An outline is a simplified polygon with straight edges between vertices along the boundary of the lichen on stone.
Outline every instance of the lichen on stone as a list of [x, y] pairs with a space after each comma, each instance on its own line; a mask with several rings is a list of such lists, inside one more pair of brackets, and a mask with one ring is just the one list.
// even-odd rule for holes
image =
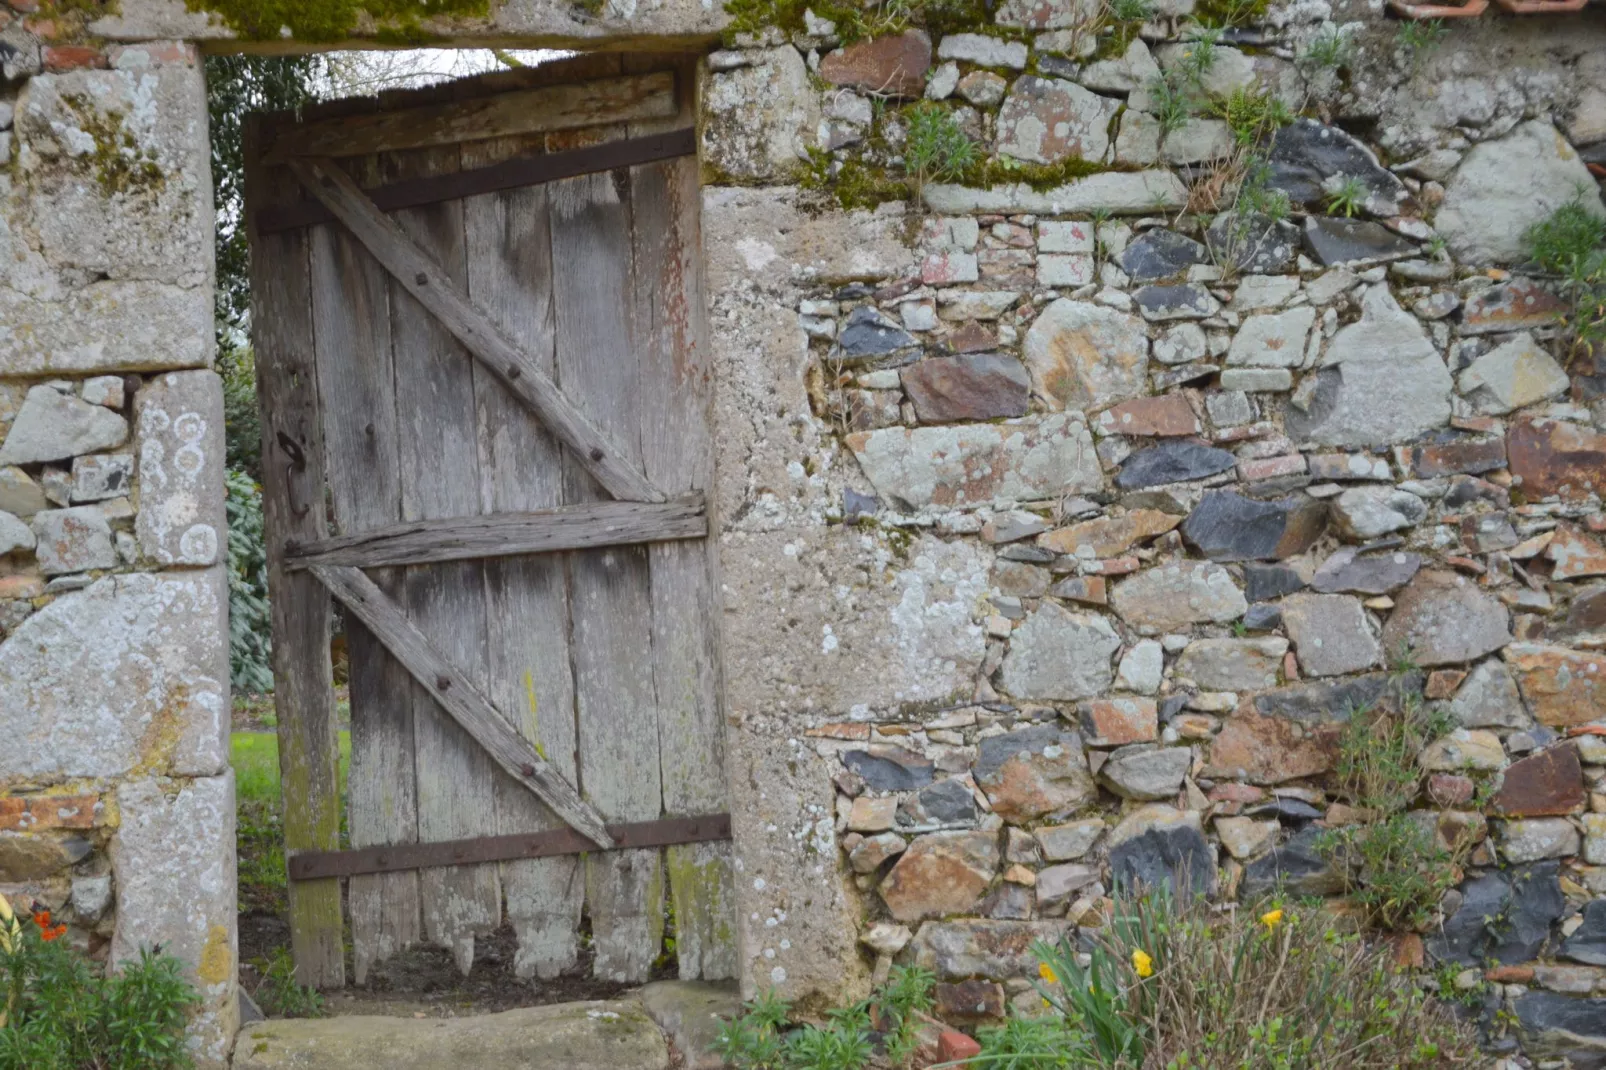
[[93, 140], [94, 151], [81, 159], [88, 163], [103, 194], [109, 198], [121, 194], [136, 194], [160, 191], [167, 180], [154, 151], [142, 145], [126, 124], [124, 114], [119, 110], [100, 110], [87, 96], [77, 93], [62, 94], [62, 103], [72, 112], [79, 128]]
[[189, 11], [215, 13], [233, 31], [249, 39], [276, 39], [286, 34], [300, 41], [336, 41], [354, 34], [364, 17], [373, 21], [375, 38], [389, 43], [417, 45], [433, 38], [422, 26], [429, 19], [482, 16], [489, 13], [489, 0], [184, 0]]

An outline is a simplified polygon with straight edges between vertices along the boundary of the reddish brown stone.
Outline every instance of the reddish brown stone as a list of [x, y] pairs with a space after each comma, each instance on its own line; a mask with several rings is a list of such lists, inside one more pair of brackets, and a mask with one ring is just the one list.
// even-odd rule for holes
[[1108, 605], [1107, 580], [1101, 576], [1078, 576], [1065, 578], [1054, 585], [1048, 593], [1052, 596], [1095, 605]]
[[1108, 699], [1098, 699], [1090, 702], [1083, 720], [1084, 731], [1089, 735], [1088, 744], [1096, 746], [1119, 746], [1124, 744], [1151, 741], [1157, 738], [1158, 730], [1157, 707], [1155, 700], [1148, 698], [1124, 697]]
[[901, 856], [878, 890], [895, 920], [907, 922], [946, 915], [971, 913], [992, 881], [999, 859], [997, 837], [992, 833], [936, 832], [917, 838]]
[[1229, 781], [1215, 785], [1208, 794], [1209, 801], [1213, 803], [1223, 803], [1252, 804], [1264, 800], [1267, 794], [1261, 787]]
[[1597, 586], [1579, 593], [1570, 606], [1564, 627], [1568, 634], [1606, 629], [1606, 586]]
[[83, 46], [46, 46], [41, 53], [44, 69], [51, 72], [63, 72], [81, 69], [104, 68], [108, 66], [106, 57], [99, 49]]
[[1098, 518], [1041, 534], [1036, 539], [1038, 545], [1062, 554], [1079, 554], [1082, 547], [1089, 547], [1096, 558], [1108, 558], [1120, 555], [1136, 543], [1171, 531], [1181, 523], [1183, 517], [1151, 509], [1135, 509], [1122, 516]]
[[1030, 393], [1030, 378], [1024, 366], [1011, 356], [993, 353], [926, 359], [902, 370], [902, 383], [922, 423], [939, 423], [1021, 416], [1027, 412]]
[[1014, 249], [995, 249], [982, 249], [977, 255], [979, 275], [995, 289], [1032, 289], [1036, 280], [1036, 258], [1031, 252]]
[[1585, 535], [1574, 527], [1565, 524], [1558, 526], [1545, 554], [1555, 563], [1553, 578], [1559, 580], [1568, 580], [1591, 576], [1606, 575], [1606, 549], [1600, 542]]
[[1567, 815], [1585, 803], [1586, 796], [1577, 749], [1573, 744], [1562, 744], [1514, 763], [1505, 770], [1502, 786], [1492, 801], [1493, 811], [1513, 816]]
[[1179, 393], [1136, 399], [1113, 406], [1096, 417], [1097, 425], [1107, 433], [1134, 436], [1185, 436], [1198, 434], [1201, 429], [1197, 416], [1185, 397]]
[[1402, 469], [1419, 478], [1432, 478], [1455, 474], [1479, 474], [1505, 467], [1507, 460], [1505, 439], [1498, 437], [1454, 436], [1438, 441], [1395, 448], [1396, 461]]
[[1441, 700], [1451, 698], [1468, 673], [1461, 670], [1436, 670], [1429, 674], [1424, 691], [1425, 697], [1431, 700]]
[[820, 60], [819, 75], [830, 84], [856, 89], [877, 95], [895, 97], [918, 97], [923, 94], [926, 74], [931, 65], [932, 49], [929, 37], [921, 30], [911, 30], [902, 34], [863, 41], [832, 52]]
[[1507, 433], [1507, 449], [1511, 474], [1519, 480], [1519, 489], [1530, 501], [1551, 495], [1572, 499], [1586, 498], [1591, 492], [1606, 494], [1606, 436], [1575, 424], [1546, 420], [1517, 422]]
[[1342, 725], [1303, 725], [1285, 718], [1261, 716], [1246, 699], [1234, 715], [1227, 718], [1222, 730], [1210, 746], [1206, 775], [1216, 777], [1236, 777], [1262, 784], [1273, 784], [1326, 772], [1333, 767]]
[[1503, 965], [1488, 968], [1484, 974], [1484, 979], [1490, 983], [1513, 984], [1531, 984], [1534, 978], [1534, 968], [1529, 966], [1511, 965]]
[[1002, 1018], [1005, 1011], [1005, 998], [1002, 986], [996, 982], [984, 980], [969, 980], [953, 983], [938, 983], [934, 989], [935, 1011], [943, 1019], [963, 1022]]
[[1138, 571], [1143, 563], [1136, 556], [1122, 556], [1093, 562], [1086, 566], [1088, 574], [1108, 576], [1113, 575], [1125, 575]]
[[0, 576], [0, 601], [7, 601], [17, 599], [31, 599], [44, 594], [46, 589], [45, 580], [40, 576], [21, 574], [20, 575]]
[[43, 795], [0, 797], [0, 831], [17, 832], [30, 832], [48, 829], [86, 829], [95, 827], [103, 822], [104, 812], [100, 796], [95, 794]]
[[871, 734], [870, 726], [864, 723], [838, 722], [826, 724], [806, 731], [808, 737], [853, 741], [869, 741]]
[[939, 1061], [946, 1064], [959, 1064], [959, 1061], [971, 1058], [981, 1053], [981, 1046], [975, 1039], [954, 1030], [944, 1030], [938, 1037], [937, 1056]]
[[1395, 933], [1388, 938], [1392, 946], [1394, 966], [1399, 969], [1421, 969], [1425, 963], [1425, 947], [1421, 936], [1415, 933]]
[[1606, 708], [1606, 655], [1522, 641], [1507, 647], [1502, 654], [1517, 680], [1522, 696], [1530, 710], [1541, 723], [1555, 727], [1578, 725], [1599, 719]]
[[1530, 280], [1518, 278], [1507, 283], [1486, 289], [1468, 299], [1462, 309], [1462, 334], [1478, 334], [1515, 331], [1555, 325], [1568, 310], [1565, 303]]
[[1463, 805], [1471, 801], [1476, 789], [1475, 783], [1468, 777], [1447, 773], [1435, 773], [1430, 776], [1427, 787], [1429, 798], [1438, 805], [1448, 807]]
[[998, 337], [994, 327], [971, 320], [945, 337], [945, 344], [952, 353], [971, 353], [995, 349], [998, 345]]

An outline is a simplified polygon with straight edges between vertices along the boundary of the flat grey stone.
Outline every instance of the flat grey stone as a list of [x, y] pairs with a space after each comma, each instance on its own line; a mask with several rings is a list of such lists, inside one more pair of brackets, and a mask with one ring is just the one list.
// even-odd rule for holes
[[[1550, 861], [1508, 870], [1493, 870], [1472, 878], [1461, 886], [1462, 903], [1426, 941], [1427, 949], [1436, 961], [1457, 963], [1465, 966], [1478, 965], [1490, 959], [1500, 963], [1525, 963], [1538, 952], [1567, 907], [1560, 888], [1558, 863]], [[1496, 917], [1503, 923], [1492, 927], [1488, 920]]]
[[1141, 744], [1117, 749], [1109, 757], [1100, 770], [1099, 779], [1115, 793], [1123, 798], [1137, 800], [1161, 800], [1175, 797], [1191, 765], [1192, 757], [1189, 747], [1157, 747]]
[[671, 1054], [663, 1036], [639, 1001], [621, 1000], [555, 1004], [474, 1016], [418, 1019], [375, 1016], [341, 1016], [318, 1019], [277, 1019], [251, 1025], [240, 1033], [234, 1066], [236, 1070], [435, 1070], [445, 1067], [494, 1067], [506, 1070], [669, 1070]]
[[838, 344], [844, 357], [853, 361], [862, 361], [881, 357], [918, 346], [918, 341], [888, 317], [870, 306], [860, 306], [851, 312], [838, 337]]
[[125, 453], [78, 456], [73, 463], [71, 500], [75, 503], [95, 502], [128, 494], [132, 491], [134, 467], [134, 455]]
[[1322, 593], [1360, 593], [1376, 595], [1389, 593], [1409, 583], [1421, 566], [1422, 560], [1418, 554], [1401, 551], [1362, 555], [1354, 547], [1342, 547], [1327, 558], [1312, 577], [1311, 588]]
[[[1564, 1059], [1571, 1070], [1604, 1070], [1606, 1064], [1606, 999], [1576, 997], [1548, 991], [1530, 990], [1513, 1000], [1512, 1006], [1521, 1026], [1525, 1052], [1532, 1058], [1547, 1060]], [[1539, 1065], [1560, 1065], [1547, 1062]]]
[[740, 1013], [740, 992], [736, 982], [707, 982], [674, 980], [653, 982], [643, 986], [639, 993], [643, 1008], [668, 1038], [673, 1056], [678, 1055], [679, 1065], [688, 1070], [721, 1070], [725, 1061], [714, 1049], [722, 1025]]
[[1181, 526], [1186, 540], [1213, 561], [1281, 560], [1304, 552], [1323, 534], [1327, 525], [1328, 510], [1325, 503], [1304, 495], [1268, 500], [1250, 498], [1233, 489], [1207, 491]]
[[1112, 606], [1122, 619], [1135, 626], [1169, 631], [1197, 623], [1224, 623], [1241, 617], [1248, 607], [1241, 591], [1226, 568], [1213, 563], [1187, 562], [1164, 565], [1140, 571], [1117, 584], [1111, 596]]
[[128, 440], [128, 425], [121, 415], [106, 408], [57, 391], [53, 387], [41, 385], [30, 389], [0, 448], [0, 466], [67, 460], [77, 455], [115, 448]]
[[958, 919], [950, 921], [930, 921], [921, 925], [910, 945], [915, 965], [933, 971], [941, 981], [962, 980], [979, 977], [1001, 980], [1037, 976], [1038, 960], [1031, 947], [1039, 941], [1053, 944], [1072, 931], [1072, 923], [1064, 920], [1006, 921], [979, 919]]
[[1246, 597], [1253, 602], [1262, 602], [1301, 590], [1307, 585], [1306, 580], [1293, 567], [1285, 565], [1264, 565], [1251, 563], [1244, 566]]
[[1458, 390], [1476, 404], [1480, 412], [1499, 415], [1565, 394], [1571, 385], [1568, 375], [1549, 353], [1540, 347], [1528, 332], [1523, 332], [1478, 358], [1459, 375]]
[[1385, 286], [1375, 286], [1362, 297], [1362, 319], [1341, 329], [1328, 344], [1314, 388], [1307, 393], [1304, 383], [1293, 397], [1286, 416], [1288, 436], [1296, 441], [1343, 447], [1358, 447], [1399, 443], [1444, 426], [1450, 418], [1451, 373], [1418, 320], [1399, 306]]
[[1226, 359], [1226, 365], [1240, 367], [1297, 368], [1304, 364], [1306, 353], [1306, 341], [1316, 317], [1315, 309], [1307, 305], [1278, 312], [1247, 316], [1234, 337]]
[[37, 541], [35, 549], [40, 568], [47, 576], [101, 569], [115, 568], [119, 564], [108, 521], [98, 506], [81, 506], [66, 509], [48, 510], [36, 514], [33, 520], [33, 531]]
[[1282, 609], [1279, 604], [1266, 602], [1257, 602], [1251, 604], [1242, 619], [1245, 628], [1251, 631], [1270, 631], [1282, 626]]
[[1576, 962], [1597, 966], [1606, 966], [1606, 899], [1597, 899], [1585, 905], [1582, 914], [1582, 923], [1563, 943], [1559, 951], [1562, 956]]
[[1382, 664], [1382, 649], [1358, 598], [1342, 595], [1302, 593], [1287, 597], [1283, 603], [1284, 627], [1295, 648], [1302, 671], [1310, 676], [1334, 676], [1363, 671]]
[[1023, 355], [1035, 388], [1051, 407], [1084, 410], [1101, 408], [1113, 402], [1144, 395], [1149, 391], [1145, 376], [1148, 366], [1149, 344], [1146, 327], [1139, 318], [1095, 303], [1061, 298], [1050, 303], [1033, 322], [1024, 339]]
[[1222, 212], [1218, 214], [1207, 230], [1208, 245], [1219, 258], [1232, 261], [1239, 271], [1260, 274], [1273, 274], [1290, 270], [1295, 266], [1301, 246], [1301, 232], [1298, 226], [1286, 220], [1277, 220], [1251, 213]]
[[986, 190], [942, 183], [929, 184], [923, 193], [929, 211], [943, 214], [1004, 213], [1030, 213], [1048, 215], [1081, 215], [1101, 210], [1117, 214], [1139, 214], [1182, 207], [1187, 202], [1187, 188], [1169, 168], [1134, 172], [1116, 171], [1098, 173], [1042, 192], [1025, 183], [999, 185]]
[[961, 780], [948, 778], [929, 785], [906, 799], [900, 809], [900, 817], [907, 816], [915, 826], [930, 823], [948, 825], [973, 823], [978, 815], [976, 800], [969, 787]]
[[1074, 700], [1098, 695], [1110, 686], [1114, 672], [1111, 660], [1121, 645], [1121, 639], [1102, 615], [1072, 613], [1046, 600], [1013, 631], [1002, 669], [1002, 685], [1015, 699]]
[[8, 512], [0, 511], [0, 557], [20, 550], [25, 551], [32, 550], [37, 541], [33, 530], [19, 518]]
[[1133, 453], [1122, 466], [1115, 482], [1122, 490], [1134, 490], [1146, 487], [1203, 479], [1230, 469], [1236, 465], [1236, 458], [1230, 452], [1190, 441], [1173, 440]]
[[1516, 263], [1528, 255], [1523, 238], [1530, 227], [1550, 217], [1559, 208], [1579, 198], [1591, 214], [1606, 217], [1594, 179], [1576, 152], [1550, 124], [1540, 121], [1523, 122], [1505, 137], [1474, 145], [1446, 184], [1445, 198], [1434, 219], [1435, 229], [1445, 237], [1458, 262], [1473, 264]]
[[1466, 577], [1444, 569], [1420, 572], [1400, 594], [1383, 630], [1383, 642], [1391, 656], [1406, 651], [1415, 664], [1426, 667], [1470, 662], [1501, 649], [1512, 641], [1508, 611], [1502, 603]]
[[904, 748], [887, 745], [878, 745], [866, 750], [849, 750], [843, 754], [842, 761], [847, 768], [861, 776], [871, 791], [899, 791], [916, 789], [931, 783], [934, 778], [934, 766], [930, 759]]
[[1418, 249], [1415, 245], [1379, 224], [1371, 221], [1329, 216], [1308, 216], [1303, 233], [1305, 248], [1318, 263], [1329, 266], [1347, 263], [1397, 259], [1416, 255]]
[[1369, 541], [1390, 533], [1412, 527], [1427, 516], [1427, 505], [1414, 494], [1391, 486], [1358, 486], [1346, 490], [1331, 502], [1335, 525], [1345, 537], [1358, 541]]
[[1204, 286], [1193, 283], [1168, 285], [1150, 285], [1139, 288], [1132, 295], [1144, 319], [1154, 323], [1186, 319], [1202, 319], [1215, 315], [1220, 309], [1220, 303]]
[[1268, 159], [1270, 167], [1269, 186], [1286, 192], [1291, 200], [1304, 204], [1323, 203], [1337, 185], [1347, 179], [1359, 181], [1365, 190], [1365, 209], [1372, 214], [1385, 217], [1397, 215], [1409, 195], [1400, 179], [1380, 164], [1374, 154], [1345, 130], [1307, 118], [1302, 118], [1277, 130]]
[[1192, 680], [1201, 688], [1213, 691], [1252, 692], [1275, 687], [1281, 670], [1283, 657], [1289, 646], [1288, 640], [1280, 637], [1259, 638], [1227, 638], [1195, 640], [1184, 649], [1176, 663], [1176, 673]]
[[1515, 682], [1505, 664], [1500, 659], [1489, 659], [1478, 664], [1471, 671], [1447, 706], [1447, 711], [1461, 726], [1469, 728], [1526, 728], [1532, 723]]
[[1186, 272], [1191, 265], [1209, 263], [1209, 252], [1203, 245], [1174, 231], [1163, 228], [1157, 228], [1145, 232], [1129, 244], [1117, 259], [1120, 266], [1135, 282], [1147, 282], [1169, 278]]
[[1385, 673], [1375, 673], [1333, 681], [1317, 681], [1289, 686], [1254, 696], [1254, 706], [1260, 714], [1294, 721], [1308, 725], [1329, 724], [1347, 721], [1352, 711], [1371, 707], [1386, 699], [1399, 703], [1413, 696], [1420, 699], [1424, 677], [1421, 673], [1412, 672], [1397, 676]]
[[25, 521], [41, 510], [48, 508], [49, 503], [42, 488], [20, 467], [11, 466], [0, 468], [0, 511], [8, 512]]

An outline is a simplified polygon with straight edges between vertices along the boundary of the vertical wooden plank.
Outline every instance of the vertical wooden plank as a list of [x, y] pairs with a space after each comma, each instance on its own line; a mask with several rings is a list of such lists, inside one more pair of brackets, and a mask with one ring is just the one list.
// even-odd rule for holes
[[[636, 341], [644, 403], [640, 411], [644, 461], [650, 480], [670, 493], [713, 489], [712, 437], [713, 369], [705, 313], [696, 161], [688, 158], [631, 169]], [[650, 545], [654, 677], [658, 706], [664, 810], [667, 816], [691, 816], [728, 810], [718, 652], [717, 537], [705, 540]], [[681, 979], [734, 977], [737, 969], [730, 843], [670, 846], [666, 858]]]
[[[361, 532], [401, 519], [394, 375], [391, 352], [388, 275], [341, 225], [332, 224], [310, 228], [310, 255], [319, 392], [334, 520], [341, 534]], [[352, 847], [413, 843], [418, 839], [411, 679], [360, 622], [347, 618], [351, 720], [351, 763], [347, 785], [348, 827]], [[363, 984], [372, 965], [422, 940], [419, 881], [417, 872], [354, 875], [347, 884], [355, 980]], [[391, 598], [403, 598], [401, 569], [378, 569], [370, 576]], [[348, 167], [358, 182], [376, 182], [376, 159], [348, 160]]]
[[[486, 696], [571, 784], [576, 782], [574, 689], [570, 663], [568, 581], [562, 554], [493, 559], [485, 564], [488, 629]], [[554, 376], [551, 246], [546, 188], [538, 186], [465, 200], [469, 295]], [[518, 512], [561, 505], [563, 500], [562, 453], [558, 444], [496, 378], [477, 364], [474, 368], [482, 502], [485, 512]], [[555, 978], [577, 962], [584, 875], [577, 855], [502, 863], [502, 882], [506, 914], [518, 937], [514, 971], [521, 977]], [[500, 773], [496, 778], [496, 833], [507, 834], [556, 828], [564, 824], [524, 788]], [[483, 166], [532, 150], [522, 138], [465, 143], [462, 161], [464, 167]]]
[[[472, 360], [434, 318], [392, 279], [390, 285], [402, 520], [476, 516], [481, 508]], [[415, 683], [413, 697], [419, 839], [426, 842], [483, 836], [495, 814], [494, 762]], [[405, 601], [410, 618], [460, 671], [480, 680], [487, 676], [483, 564], [467, 561], [408, 567], [404, 577]], [[425, 937], [450, 949], [465, 975], [473, 965], [475, 936], [500, 924], [501, 899], [498, 866], [490, 864], [424, 870], [420, 875]], [[466, 254], [461, 201], [396, 212], [395, 220], [461, 284], [466, 282]], [[388, 181], [457, 169], [460, 155], [456, 146], [383, 156], [382, 168]]]
[[[314, 346], [306, 234], [293, 232], [263, 235], [249, 232], [253, 302], [252, 330], [262, 411], [264, 502], [272, 615], [275, 688], [286, 849], [339, 849], [338, 745], [330, 658], [330, 607], [328, 595], [310, 574], [285, 571], [282, 552], [288, 537], [319, 539], [326, 534], [323, 488], [325, 475], [313, 360]], [[291, 883], [288, 893], [293, 952], [298, 982], [321, 988], [342, 987], [345, 981], [340, 887], [338, 879]], [[247, 211], [294, 195], [294, 181], [283, 172], [266, 172], [258, 162], [264, 123], [252, 118], [245, 129]]]
[[[572, 643], [577, 698], [580, 787], [583, 795], [610, 821], [649, 820], [661, 815], [658, 735], [652, 679], [651, 608], [647, 551], [633, 546], [570, 555]], [[639, 451], [639, 374], [634, 352], [627, 175], [617, 171], [568, 179], [550, 185], [558, 378], [565, 392], [624, 449]], [[645, 981], [662, 939], [662, 854], [656, 850], [626, 850], [587, 856], [586, 899], [592, 923], [596, 977], [625, 982]], [[565, 464], [566, 502], [598, 500], [604, 495], [572, 458]]]

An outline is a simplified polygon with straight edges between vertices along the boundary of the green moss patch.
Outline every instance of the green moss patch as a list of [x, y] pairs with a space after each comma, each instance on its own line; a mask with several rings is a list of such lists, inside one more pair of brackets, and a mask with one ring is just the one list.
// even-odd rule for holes
[[350, 37], [364, 14], [374, 20], [381, 38], [395, 44], [421, 44], [431, 39], [421, 26], [425, 19], [483, 16], [489, 13], [489, 0], [185, 0], [188, 11], [217, 13], [233, 31], [251, 40], [277, 39], [286, 27], [297, 41], [328, 42]]

